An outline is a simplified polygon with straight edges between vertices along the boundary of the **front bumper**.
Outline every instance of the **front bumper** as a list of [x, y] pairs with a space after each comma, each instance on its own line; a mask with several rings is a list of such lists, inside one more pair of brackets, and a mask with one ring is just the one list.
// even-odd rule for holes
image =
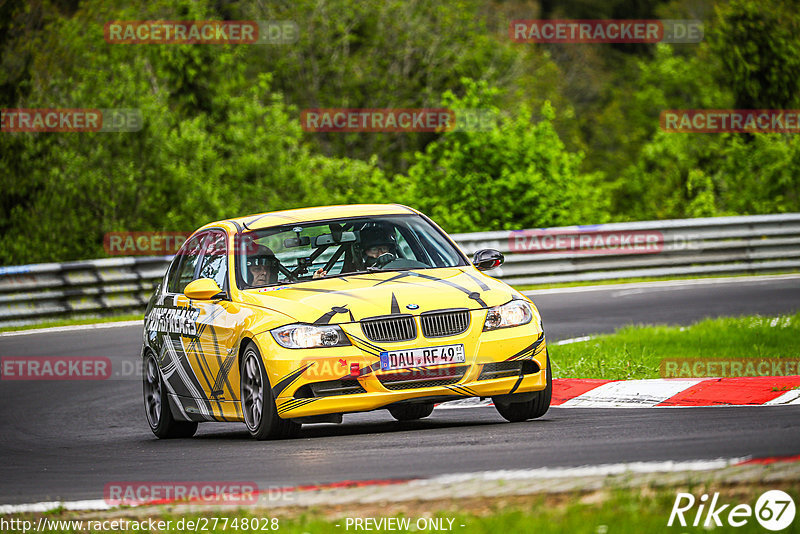
[[538, 373], [523, 376], [521, 381], [516, 377], [479, 381], [465, 379], [452, 386], [432, 387], [398, 391], [369, 391], [365, 393], [306, 399], [297, 399], [293, 397], [284, 397], [277, 400], [278, 413], [283, 418], [289, 418], [336, 413], [344, 413], [374, 410], [392, 404], [410, 400], [440, 402], [468, 397], [489, 397], [511, 393], [513, 388], [515, 394], [543, 390], [546, 386], [546, 367], [542, 367]]
[[[400, 402], [438, 402], [469, 397], [484, 397], [540, 391], [546, 387], [547, 352], [544, 334], [539, 324], [534, 323], [487, 332], [482, 331], [483, 318], [475, 317], [469, 330], [462, 335], [435, 339], [418, 338], [412, 341], [379, 347], [369, 342], [363, 343], [363, 334], [356, 323], [341, 325], [353, 342], [353, 346], [318, 349], [284, 349], [276, 344], [268, 332], [257, 337], [272, 387], [279, 417], [294, 418], [330, 414], [369, 411]], [[386, 378], [393, 373], [380, 371], [378, 349], [391, 350], [431, 347], [464, 343], [466, 362], [462, 364], [425, 368], [429, 372], [440, 371], [443, 375], [459, 367], [457, 376], [438, 381], [438, 385], [423, 387], [418, 383], [407, 389], [394, 385]], [[350, 386], [345, 394], [318, 395], [314, 389], [321, 383], [334, 384], [339, 380]], [[486, 369], [514, 365], [519, 362], [520, 370], [510, 377], [507, 372], [500, 378], [487, 378]]]

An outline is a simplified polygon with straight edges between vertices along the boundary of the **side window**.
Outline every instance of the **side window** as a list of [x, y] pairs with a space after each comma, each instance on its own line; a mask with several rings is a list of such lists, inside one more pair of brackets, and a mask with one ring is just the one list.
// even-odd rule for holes
[[170, 272], [168, 291], [172, 293], [183, 293], [185, 288], [193, 279], [195, 269], [200, 253], [203, 240], [208, 234], [203, 233], [188, 240], [184, 245], [179, 252], [180, 257], [177, 262], [173, 264], [174, 272]]
[[199, 274], [199, 278], [209, 278], [214, 280], [221, 289], [225, 289], [225, 284], [227, 273], [227, 256], [226, 235], [224, 232], [214, 231], [210, 235], [204, 246], [203, 258]]

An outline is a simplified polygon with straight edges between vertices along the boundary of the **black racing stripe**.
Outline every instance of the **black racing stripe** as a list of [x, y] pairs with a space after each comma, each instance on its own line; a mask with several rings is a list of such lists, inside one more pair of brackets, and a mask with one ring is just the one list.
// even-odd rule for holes
[[303, 400], [307, 399], [293, 399], [281, 404], [281, 406], [276, 410], [279, 414], [291, 409], [302, 404]]
[[367, 347], [363, 347], [358, 345], [359, 344], [355, 344], [356, 347], [366, 353], [379, 358], [380, 354], [379, 353]]
[[398, 274], [382, 280], [375, 284], [376, 286], [381, 284], [395, 281], [404, 278], [411, 276], [411, 274], [407, 272], [402, 272]]
[[458, 386], [460, 387], [464, 390], [468, 392], [472, 395], [474, 396], [478, 396], [478, 394], [470, 388], [466, 386]]
[[473, 280], [474, 280], [481, 290], [485, 291], [489, 291], [490, 289], [484, 282], [477, 277], [465, 270], [462, 270], [462, 273], [466, 275]]
[[410, 273], [405, 272], [387, 279], [378, 282], [375, 286], [380, 285], [384, 283], [390, 282], [394, 282], [398, 284], [405, 284], [412, 285], [420, 287], [429, 288], [429, 285], [406, 280], [403, 280], [403, 278], [411, 277], [413, 275]]
[[487, 307], [487, 303], [483, 300], [478, 292], [473, 292], [468, 295], [468, 297], [474, 300], [479, 303], [482, 307]]
[[[181, 367], [194, 388], [201, 394], [203, 394], [203, 387], [200, 383], [196, 374], [189, 362], [179, 334], [164, 334], [165, 343], [170, 343], [177, 359], [174, 364]], [[199, 405], [202, 404], [212, 416], [214, 412], [212, 405], [207, 399], [201, 398], [196, 398], [190, 391], [188, 385], [184, 383], [179, 372], [176, 369], [172, 375], [175, 379], [171, 383], [175, 392], [180, 395], [178, 392], [180, 388], [186, 392], [185, 396], [192, 399]]]
[[357, 336], [350, 334], [348, 334], [350, 337], [364, 345], [371, 348], [373, 350], [379, 352], [383, 352], [386, 350], [385, 349]]
[[460, 389], [459, 386], [449, 385], [448, 385], [444, 387], [462, 396], [471, 396], [473, 395], [469, 395]]
[[446, 385], [445, 387], [450, 390], [462, 395], [465, 394], [457, 387], [459, 386], [451, 385]]
[[520, 369], [519, 372], [519, 377], [515, 383], [514, 381], [514, 385], [508, 393], [509, 395], [515, 392], [519, 386], [522, 382], [522, 379], [526, 377], [522, 373], [522, 369]]
[[[333, 306], [330, 311], [326, 313], [315, 321], [313, 324], [329, 324], [330, 320], [337, 314], [350, 312], [350, 311], [346, 306]], [[352, 312], [351, 315], [352, 318]]]
[[347, 297], [361, 300], [366, 302], [370, 302], [370, 300], [348, 291], [336, 290], [330, 290], [315, 288], [311, 288], [289, 287], [289, 289], [296, 291], [302, 291], [318, 293], [329, 294], [336, 294], [343, 295]]
[[544, 341], [544, 333], [542, 332], [537, 339], [530, 345], [524, 349], [506, 359], [505, 361], [511, 361], [521, 359], [528, 355], [528, 353], [533, 353]]
[[281, 403], [277, 408], [277, 412], [280, 413], [285, 410], [289, 408], [292, 405], [300, 401], [302, 399], [292, 399]]
[[299, 223], [303, 222], [302, 220], [292, 217], [285, 215], [280, 215], [273, 213], [267, 213], [256, 217], [251, 220], [246, 222], [245, 225], [249, 227], [256, 222], [264, 218], [271, 217], [277, 217], [282, 219], [286, 219], [290, 221], [295, 223]]
[[370, 355], [375, 357], [380, 358], [380, 353], [369, 348], [356, 345], [356, 349], [357, 348]]
[[229, 373], [236, 359], [235, 355], [226, 355], [225, 359], [221, 362], [219, 371], [215, 380], [214, 387], [214, 392], [220, 391], [224, 394], [223, 386], [226, 385], [233, 395], [233, 390], [229, 380]]
[[392, 294], [390, 307], [391, 311], [390, 312], [392, 315], [397, 314], [401, 314], [401, 313], [398, 302], [394, 293], [393, 291]]
[[[223, 385], [226, 385], [233, 396], [233, 389], [228, 379], [227, 375], [233, 360], [226, 355], [221, 355], [219, 351], [220, 347], [215, 326], [208, 324], [222, 314], [228, 311], [219, 304], [215, 311], [207, 319], [208, 323], [203, 323], [203, 331], [206, 326], [211, 326], [212, 350], [216, 349], [215, 354], [212, 356], [216, 358], [218, 369], [217, 374], [214, 378], [214, 383], [211, 387], [210, 398], [217, 401], [220, 409], [220, 417], [227, 422], [227, 418], [223, 415], [223, 409], [219, 398], [220, 396], [219, 391], [224, 395], [224, 389]], [[201, 351], [204, 360], [208, 366], [205, 353]], [[211, 374], [210, 365], [209, 367], [209, 375]]]
[[420, 273], [410, 272], [409, 275], [415, 276], [444, 284], [459, 290], [466, 294], [470, 298], [479, 303], [482, 307], [486, 307], [487, 305], [481, 298], [479, 293], [470, 290], [460, 285], [448, 280], [438, 278]]
[[[163, 355], [160, 366], [163, 372], [169, 367], [175, 367], [180, 366], [186, 371], [185, 361], [185, 357], [178, 348], [170, 334], [163, 333], [162, 349]], [[194, 397], [190, 392], [188, 384], [185, 384], [176, 368], [171, 375], [170, 383], [174, 391], [178, 396], [187, 397]], [[199, 391], [203, 388], [197, 383], [193, 372], [189, 372], [187, 376], [189, 376], [191, 382], [196, 382], [193, 384]], [[169, 356], [170, 350], [167, 346], [168, 342], [177, 356], [175, 361]]]
[[313, 322], [313, 324], [318, 325], [324, 325], [329, 324], [330, 320], [338, 313], [332, 310], [327, 312]]
[[361, 368], [360, 370], [359, 377], [368, 375], [380, 369], [380, 361], [375, 363], [366, 368]]
[[[194, 370], [188, 360], [189, 355], [193, 355], [197, 362], [201, 372], [202, 378], [209, 390], [213, 389], [213, 385], [209, 377], [211, 373], [210, 368], [206, 360], [199, 337], [192, 339], [185, 351], [186, 358], [186, 362], [189, 368], [188, 371], [190, 374], [195, 374]], [[199, 388], [200, 394], [204, 394], [205, 389], [201, 384]], [[218, 406], [221, 410], [221, 405]], [[206, 372], [208, 369], [208, 375]]]
[[316, 363], [317, 362], [310, 362], [303, 367], [293, 372], [281, 380], [272, 388], [273, 398], [277, 398], [281, 392], [282, 392], [292, 383], [297, 380], [304, 371]]
[[[223, 409], [221, 402], [214, 394], [216, 381], [216, 376], [213, 385], [210, 379], [211, 375], [211, 369], [199, 338], [195, 338], [189, 345], [187, 359], [189, 354], [193, 355], [197, 362], [209, 391], [207, 398], [212, 415], [217, 416], [214, 412], [213, 402], [216, 402], [218, 409], [222, 415]], [[205, 390], [202, 386], [199, 388], [200, 394], [206, 395]], [[212, 328], [212, 333], [215, 331]], [[224, 418], [221, 414], [220, 417]]]
[[459, 391], [470, 396], [476, 396], [475, 392], [464, 386], [456, 385], [452, 387], [458, 388]]
[[297, 402], [292, 404], [291, 406], [284, 405], [280, 411], [278, 411], [278, 414], [281, 415], [289, 411], [291, 411], [311, 403], [318, 399], [314, 398], [308, 399], [301, 399]]

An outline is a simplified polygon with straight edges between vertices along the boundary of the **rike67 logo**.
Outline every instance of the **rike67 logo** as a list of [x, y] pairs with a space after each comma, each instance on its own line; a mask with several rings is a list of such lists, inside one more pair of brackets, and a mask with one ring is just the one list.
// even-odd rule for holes
[[753, 508], [748, 504], [721, 504], [719, 492], [712, 495], [704, 494], [697, 499], [690, 493], [678, 493], [666, 526], [688, 526], [710, 528], [726, 526], [739, 527], [744, 526], [754, 518], [764, 528], [771, 531], [781, 531], [791, 525], [795, 517], [796, 511], [795, 504], [791, 496], [781, 490], [771, 490], [762, 494], [757, 500]]

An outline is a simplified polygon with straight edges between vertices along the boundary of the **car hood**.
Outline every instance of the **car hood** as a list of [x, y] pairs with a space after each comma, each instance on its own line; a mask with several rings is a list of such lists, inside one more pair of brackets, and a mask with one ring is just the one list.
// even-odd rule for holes
[[354, 322], [370, 317], [402, 313], [415, 315], [428, 311], [456, 308], [477, 309], [500, 305], [521, 294], [504, 283], [469, 268], [441, 268], [409, 271], [394, 271], [360, 274], [309, 281], [295, 284], [248, 290], [242, 292], [242, 299], [245, 303], [275, 310], [292, 317], [298, 322], [324, 324]]

